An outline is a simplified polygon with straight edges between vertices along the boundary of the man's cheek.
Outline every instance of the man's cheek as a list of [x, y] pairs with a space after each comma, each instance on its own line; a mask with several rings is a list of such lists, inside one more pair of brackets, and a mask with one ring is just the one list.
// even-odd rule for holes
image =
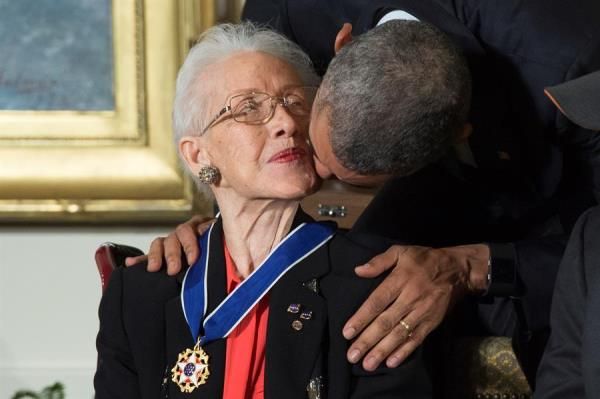
[[315, 157], [313, 157], [317, 174], [323, 179], [328, 179], [332, 176], [332, 172], [322, 163], [321, 163], [319, 159]]

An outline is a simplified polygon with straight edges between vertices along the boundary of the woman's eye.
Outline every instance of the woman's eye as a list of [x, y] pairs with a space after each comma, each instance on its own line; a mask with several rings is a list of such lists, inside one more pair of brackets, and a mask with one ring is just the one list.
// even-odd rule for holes
[[286, 101], [287, 107], [290, 111], [291, 112], [297, 115], [304, 115], [310, 112], [310, 107], [300, 98], [288, 98]]
[[301, 97], [295, 96], [288, 96], [286, 99], [286, 103], [291, 106], [297, 107], [301, 107], [305, 106], [305, 102]]
[[257, 110], [258, 110], [259, 106], [255, 101], [251, 100], [248, 100], [244, 102], [238, 107], [239, 112], [242, 113], [246, 113], [253, 112]]

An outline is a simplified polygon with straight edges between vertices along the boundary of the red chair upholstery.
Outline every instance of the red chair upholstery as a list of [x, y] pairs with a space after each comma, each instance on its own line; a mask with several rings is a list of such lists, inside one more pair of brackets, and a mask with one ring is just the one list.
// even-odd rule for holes
[[100, 247], [96, 250], [95, 257], [96, 264], [101, 278], [101, 284], [103, 293], [106, 288], [113, 270], [118, 267], [124, 267], [126, 257], [132, 257], [142, 255], [145, 253], [138, 248], [109, 242], [107, 242], [100, 245]]

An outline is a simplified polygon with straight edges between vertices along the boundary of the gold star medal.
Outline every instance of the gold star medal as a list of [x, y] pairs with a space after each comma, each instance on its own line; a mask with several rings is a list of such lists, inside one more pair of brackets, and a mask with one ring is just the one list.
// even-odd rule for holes
[[205, 384], [207, 379], [210, 374], [208, 360], [209, 362], [209, 356], [200, 346], [199, 339], [193, 349], [187, 349], [180, 353], [178, 357], [178, 360], [172, 370], [172, 381], [175, 382], [183, 393], [191, 393], [193, 390], [201, 385]]

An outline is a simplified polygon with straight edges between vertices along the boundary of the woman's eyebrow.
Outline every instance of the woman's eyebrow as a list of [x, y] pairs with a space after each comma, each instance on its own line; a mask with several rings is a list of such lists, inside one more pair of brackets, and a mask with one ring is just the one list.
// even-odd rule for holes
[[255, 88], [244, 88], [246, 89], [242, 89], [236, 90], [230, 93], [227, 97], [227, 99], [229, 99], [234, 96], [242, 94], [249, 94], [255, 92], [264, 92], [264, 90]]

